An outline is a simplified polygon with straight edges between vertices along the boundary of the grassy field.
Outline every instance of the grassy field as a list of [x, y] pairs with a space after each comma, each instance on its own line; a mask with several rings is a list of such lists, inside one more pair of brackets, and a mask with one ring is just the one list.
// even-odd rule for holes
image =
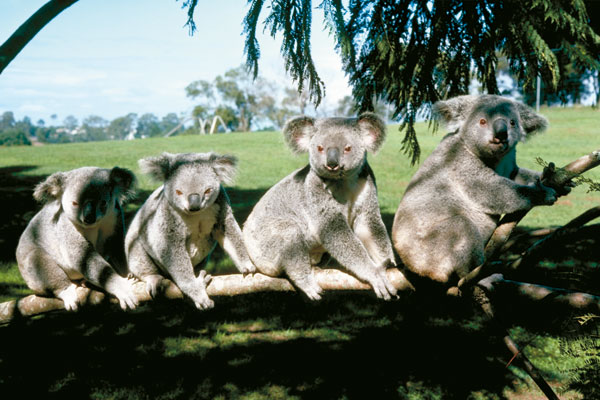
[[[186, 303], [156, 302], [129, 313], [102, 308], [71, 315], [55, 314], [0, 328], [0, 384], [1, 390], [17, 388], [21, 393], [60, 398], [254, 398], [346, 398], [457, 399], [544, 398], [517, 366], [504, 367], [508, 358], [498, 335], [467, 307], [444, 304], [425, 305], [411, 297], [386, 305], [367, 295], [331, 294], [318, 304], [308, 304], [300, 296], [276, 294], [241, 296], [231, 299], [216, 299], [216, 309], [202, 314]], [[31, 187], [51, 173], [87, 165], [112, 167], [116, 165], [132, 169], [138, 175], [140, 195], [127, 209], [129, 219], [147, 196], [159, 185], [139, 173], [136, 160], [163, 152], [214, 152], [235, 154], [239, 159], [239, 173], [234, 186], [228, 189], [237, 219], [241, 224], [263, 192], [293, 170], [306, 164], [307, 156], [294, 156], [284, 145], [280, 132], [264, 132], [148, 139], [124, 142], [105, 142], [34, 147], [0, 148], [0, 203], [5, 211], [0, 218], [0, 302], [29, 293], [19, 274], [13, 258], [18, 236], [38, 207], [31, 198]], [[533, 307], [506, 311], [507, 324], [530, 358], [567, 399], [583, 398], [587, 386], [576, 381], [585, 381], [585, 358], [576, 349], [600, 326], [593, 321], [581, 328], [569, 312], [546, 312]], [[587, 109], [542, 109], [551, 122], [549, 130], [519, 146], [519, 165], [537, 170], [536, 157], [562, 165], [600, 147], [600, 112]], [[388, 227], [407, 183], [416, 169], [400, 150], [402, 138], [395, 127], [390, 127], [388, 138], [379, 154], [368, 157], [377, 177], [382, 214]], [[533, 209], [520, 226], [534, 228], [561, 225], [600, 202], [600, 193], [588, 193], [582, 186], [553, 206]], [[598, 269], [598, 258], [587, 250], [585, 238], [565, 246], [558, 260], [548, 262], [554, 267], [581, 265]], [[422, 162], [440, 140], [444, 132], [432, 134], [425, 123], [417, 126], [423, 153]], [[233, 272], [233, 265], [222, 253], [217, 253], [207, 268], [213, 273]], [[600, 181], [600, 168], [585, 175]], [[531, 313], [539, 317], [531, 321]]]

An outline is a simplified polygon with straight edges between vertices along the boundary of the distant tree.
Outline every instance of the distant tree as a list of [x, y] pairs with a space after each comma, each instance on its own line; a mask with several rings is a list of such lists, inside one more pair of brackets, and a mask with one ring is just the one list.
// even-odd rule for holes
[[254, 79], [246, 70], [241, 66], [227, 71], [222, 75], [217, 76], [212, 83], [204, 80], [194, 81], [186, 87], [186, 96], [201, 102], [194, 110], [194, 115], [204, 119], [211, 119], [212, 115], [217, 115], [216, 110], [219, 109], [221, 113], [229, 115], [231, 111], [235, 111], [235, 118], [229, 118], [227, 124], [237, 121], [237, 125], [230, 128], [239, 131], [249, 131], [255, 118], [269, 118], [269, 114], [273, 107], [275, 101], [272, 94], [275, 90], [273, 84], [261, 77]]
[[78, 127], [79, 123], [76, 117], [69, 115], [64, 119], [63, 123], [63, 127], [69, 131], [73, 131]]
[[35, 128], [31, 121], [30, 117], [25, 116], [21, 121], [17, 121], [14, 125], [14, 129], [23, 133], [24, 134], [28, 137], [35, 135]]
[[100, 141], [109, 139], [107, 132], [108, 121], [101, 117], [96, 115], [90, 115], [84, 119], [82, 123], [82, 127], [83, 133], [75, 136], [76, 140], [89, 141]]
[[8, 146], [27, 145], [31, 145], [30, 141], [25, 133], [15, 128], [10, 128], [1, 132], [0, 133], [0, 146]]
[[138, 114], [132, 113], [127, 114], [127, 115], [116, 118], [110, 122], [107, 128], [107, 134], [109, 139], [114, 140], [121, 140], [127, 138], [130, 133], [134, 133], [136, 129], [137, 115]]
[[14, 115], [12, 111], [7, 111], [2, 114], [2, 115], [0, 119], [0, 132], [1, 132], [10, 128], [14, 127], [15, 121]]
[[[214, 115], [220, 116], [225, 124], [229, 130], [234, 131], [240, 126], [240, 120], [239, 122], [237, 111], [231, 107], [226, 105], [222, 105], [215, 108]], [[219, 129], [220, 131], [220, 126]]]
[[137, 123], [137, 127], [135, 137], [139, 138], [159, 136], [165, 133], [162, 129], [158, 117], [151, 113], [146, 113], [139, 117]]
[[180, 120], [176, 113], [167, 113], [162, 119], [160, 123], [161, 129], [164, 132], [169, 132], [180, 124]]
[[305, 115], [309, 101], [309, 96], [306, 90], [299, 91], [295, 88], [284, 88], [284, 97], [282, 101], [282, 106], [289, 109], [293, 113], [299, 115]]

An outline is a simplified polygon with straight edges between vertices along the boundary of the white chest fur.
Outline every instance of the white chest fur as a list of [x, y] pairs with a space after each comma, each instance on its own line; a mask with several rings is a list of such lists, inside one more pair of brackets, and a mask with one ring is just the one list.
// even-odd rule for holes
[[214, 240], [211, 235], [220, 209], [220, 205], [214, 204], [209, 207], [193, 215], [187, 216], [185, 221], [188, 232], [186, 246], [187, 250], [193, 265], [196, 265], [206, 257], [212, 248]]

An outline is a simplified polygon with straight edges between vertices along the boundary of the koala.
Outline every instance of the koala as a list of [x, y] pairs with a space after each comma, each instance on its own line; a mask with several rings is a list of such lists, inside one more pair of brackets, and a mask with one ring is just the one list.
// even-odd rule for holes
[[139, 160], [140, 169], [155, 179], [165, 183], [152, 193], [136, 214], [128, 230], [125, 241], [126, 255], [130, 272], [145, 282], [149, 294], [154, 298], [158, 293], [164, 276], [171, 278], [184, 294], [193, 300], [198, 309], [208, 309], [214, 307], [214, 303], [207, 295], [206, 288], [212, 277], [200, 270], [200, 264], [212, 251], [217, 241], [232, 259], [240, 272], [246, 274], [255, 272], [255, 267], [249, 257], [242, 238], [241, 230], [234, 217], [228, 197], [222, 184], [232, 183], [236, 168], [237, 159], [233, 156], [210, 153], [192, 153], [176, 154], [164, 153], [159, 156]]
[[357, 278], [370, 284], [379, 298], [389, 299], [396, 294], [396, 289], [389, 281], [386, 274], [386, 268], [394, 265], [394, 254], [388, 234], [382, 220], [379, 208], [374, 174], [367, 161], [367, 152], [377, 152], [385, 138], [385, 125], [375, 114], [365, 113], [356, 118], [335, 118], [315, 119], [303, 116], [290, 119], [283, 128], [284, 139], [294, 153], [309, 152], [309, 164], [287, 176], [267, 191], [254, 207], [243, 227], [243, 234], [249, 253], [259, 272], [272, 276], [287, 275], [290, 281], [311, 300], [320, 300], [322, 291], [315, 279], [312, 267], [320, 262], [326, 252]]
[[466, 95], [435, 103], [433, 107], [434, 115], [453, 132], [446, 136], [413, 176], [398, 207], [392, 227], [392, 239], [395, 249], [408, 270], [434, 286], [446, 288], [453, 286], [472, 269], [484, 262], [484, 248], [494, 231], [501, 215], [531, 208], [537, 205], [551, 205], [557, 200], [557, 191], [540, 183], [541, 173], [518, 167], [516, 163], [516, 144], [531, 135], [546, 128], [547, 120], [525, 105], [496, 95], [470, 96]]
[[69, 171], [54, 173], [36, 187], [33, 194], [34, 198], [45, 205], [32, 219], [21, 236], [16, 251], [16, 256], [20, 272], [29, 288], [39, 295], [52, 295], [63, 300], [66, 310], [76, 311], [79, 305], [76, 289], [80, 282], [91, 284], [117, 297], [123, 309], [134, 309], [139, 303], [133, 291], [132, 281], [125, 278], [124, 227], [122, 204], [134, 196], [135, 176], [131, 171], [117, 167], [106, 169], [94, 167], [84, 167]]

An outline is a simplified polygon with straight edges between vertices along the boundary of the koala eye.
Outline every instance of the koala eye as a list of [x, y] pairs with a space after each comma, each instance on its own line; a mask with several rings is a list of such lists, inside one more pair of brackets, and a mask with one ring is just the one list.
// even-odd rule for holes
[[182, 191], [178, 190], [175, 191], [177, 195], [181, 195], [184, 193]]
[[73, 201], [72, 204], [72, 205], [76, 207], [80, 205], [79, 204], [77, 201]]
[[205, 195], [209, 195], [212, 191], [212, 190], [213, 189], [210, 188], [206, 189], [204, 193]]
[[485, 118], [481, 118], [479, 121], [479, 123], [481, 126], [485, 126], [487, 124], [487, 120]]
[[351, 146], [347, 146], [344, 148], [344, 152], [347, 153], [349, 153], [352, 149], [352, 147]]
[[317, 151], [320, 153], [322, 153], [324, 150], [323, 146], [319, 145], [317, 145]]
[[511, 126], [515, 126], [516, 124], [515, 120], [510, 120], [510, 124]]

